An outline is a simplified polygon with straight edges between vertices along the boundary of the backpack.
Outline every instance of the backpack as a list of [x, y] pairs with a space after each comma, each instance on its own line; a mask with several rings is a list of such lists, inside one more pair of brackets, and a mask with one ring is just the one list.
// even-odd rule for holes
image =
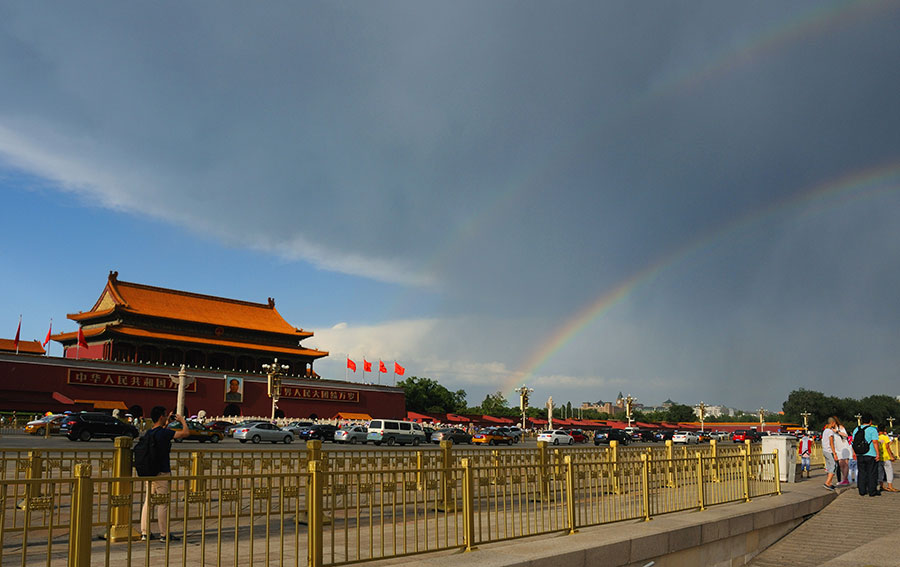
[[133, 458], [133, 466], [136, 471], [138, 476], [144, 477], [149, 476], [156, 476], [160, 473], [157, 452], [155, 436], [152, 434], [153, 428], [141, 436], [133, 448], [132, 454]]
[[866, 440], [865, 431], [868, 426], [862, 426], [857, 429], [856, 433], [853, 437], [852, 446], [853, 451], [858, 455], [865, 455], [870, 449], [870, 442]]

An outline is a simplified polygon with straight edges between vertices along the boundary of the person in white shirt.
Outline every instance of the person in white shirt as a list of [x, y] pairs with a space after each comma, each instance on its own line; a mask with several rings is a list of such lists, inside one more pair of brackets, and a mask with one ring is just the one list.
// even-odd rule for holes
[[825, 462], [825, 468], [827, 475], [824, 485], [828, 490], [835, 490], [835, 486], [831, 483], [835, 477], [836, 467], [835, 431], [836, 427], [833, 417], [829, 417], [822, 435], [822, 449]]
[[834, 431], [835, 451], [835, 456], [837, 461], [840, 481], [836, 486], [847, 486], [850, 484], [849, 475], [849, 461], [852, 453], [848, 437], [848, 433], [837, 417], [832, 417], [836, 426]]

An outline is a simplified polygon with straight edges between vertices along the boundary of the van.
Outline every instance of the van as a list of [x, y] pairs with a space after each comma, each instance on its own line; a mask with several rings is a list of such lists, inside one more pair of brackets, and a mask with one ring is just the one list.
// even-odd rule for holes
[[376, 445], [384, 444], [391, 445], [397, 444], [402, 445], [411, 444], [416, 446], [426, 441], [425, 433], [421, 425], [413, 422], [394, 420], [386, 420], [376, 419], [371, 421], [368, 427], [367, 441], [373, 442]]

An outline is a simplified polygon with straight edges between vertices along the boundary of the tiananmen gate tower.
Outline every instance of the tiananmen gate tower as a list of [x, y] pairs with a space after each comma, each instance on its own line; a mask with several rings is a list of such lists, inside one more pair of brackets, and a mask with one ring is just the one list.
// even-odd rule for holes
[[301, 345], [315, 334], [290, 325], [276, 310], [274, 298], [262, 304], [121, 281], [113, 270], [91, 310], [66, 315], [80, 326], [78, 331], [57, 334], [50, 337], [64, 346], [63, 358], [42, 356], [43, 351], [0, 352], [0, 410], [49, 411], [94, 409], [147, 410], [158, 403], [174, 409], [176, 386], [170, 378], [183, 365], [195, 380], [186, 393], [186, 406], [191, 414], [204, 409], [208, 415], [271, 415], [271, 401], [267, 393], [267, 376], [262, 366], [277, 359], [279, 366], [285, 365], [278, 408], [287, 416], [329, 418], [342, 412], [392, 418], [405, 416], [405, 402], [402, 390], [392, 387], [320, 378], [312, 364], [329, 353]]

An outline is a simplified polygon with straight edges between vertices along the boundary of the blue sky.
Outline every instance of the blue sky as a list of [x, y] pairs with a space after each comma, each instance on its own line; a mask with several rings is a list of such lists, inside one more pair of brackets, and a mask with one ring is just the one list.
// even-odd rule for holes
[[[25, 4], [0, 6], [0, 217], [9, 243], [0, 250], [0, 317], [11, 339], [21, 313], [24, 339], [42, 339], [52, 316], [55, 330], [75, 330], [65, 314], [92, 307], [111, 269], [123, 280], [265, 303], [270, 295], [288, 322], [317, 333], [307, 344], [333, 353], [316, 367], [325, 376], [344, 378], [344, 357], [399, 360], [411, 373], [466, 390], [474, 406], [488, 393], [525, 381], [536, 390], [534, 400], [608, 401], [621, 390], [650, 405], [666, 399], [774, 409], [798, 386], [853, 397], [896, 392], [900, 329], [897, 254], [900, 243], [900, 114], [896, 106], [899, 8], [891, 2], [706, 3], [626, 5], [602, 2], [545, 3], [300, 3], [188, 5], [163, 2], [151, 5]], [[598, 300], [641, 273], [653, 273], [570, 335], [564, 332]]]

